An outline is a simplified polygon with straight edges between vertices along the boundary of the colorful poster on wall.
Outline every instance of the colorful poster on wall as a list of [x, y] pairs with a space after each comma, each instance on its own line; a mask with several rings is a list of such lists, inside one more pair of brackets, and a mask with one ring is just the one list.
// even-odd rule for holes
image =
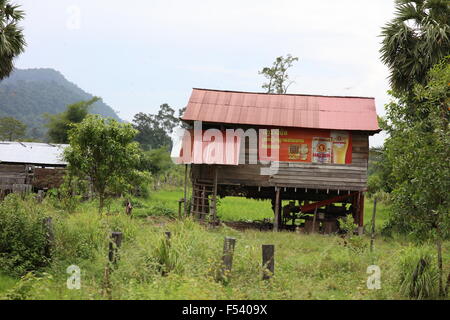
[[263, 160], [291, 162], [299, 162], [329, 164], [350, 164], [352, 161], [351, 152], [352, 148], [351, 143], [351, 134], [347, 131], [289, 128], [280, 128], [278, 139], [271, 134], [271, 129], [268, 130], [266, 135], [260, 133], [258, 159]]

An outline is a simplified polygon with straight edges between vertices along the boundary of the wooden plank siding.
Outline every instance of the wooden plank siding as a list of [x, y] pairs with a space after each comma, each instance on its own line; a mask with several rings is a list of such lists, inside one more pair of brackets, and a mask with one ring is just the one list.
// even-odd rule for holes
[[[269, 168], [269, 165], [258, 164], [245, 164], [251, 158], [255, 159], [257, 155], [257, 149], [250, 149], [241, 143], [240, 161], [238, 166], [218, 165], [218, 184], [229, 185], [259, 186], [264, 187], [271, 186], [319, 189], [342, 190], [362, 191], [366, 189], [369, 145], [368, 135], [364, 133], [352, 133], [352, 163], [339, 165], [335, 164], [324, 164], [289, 162], [281, 162], [275, 163], [279, 165], [278, 170], [274, 167], [274, 163], [270, 166], [270, 175], [261, 175], [260, 169], [265, 168]], [[213, 172], [208, 165], [192, 165], [192, 177], [195, 179], [202, 179], [213, 180]]]
[[28, 168], [24, 165], [18, 165], [0, 164], [0, 189], [6, 189], [11, 190], [13, 189], [13, 185], [18, 184], [25, 184], [27, 180], [28, 174], [26, 170]]

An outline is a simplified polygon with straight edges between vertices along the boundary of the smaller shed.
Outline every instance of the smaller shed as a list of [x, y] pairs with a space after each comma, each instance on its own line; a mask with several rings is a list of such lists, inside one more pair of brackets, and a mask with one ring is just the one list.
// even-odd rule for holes
[[63, 151], [69, 145], [63, 144], [56, 144], [25, 142], [10, 142], [0, 141], [0, 198], [9, 193], [17, 191], [23, 192], [35, 189], [46, 189], [59, 186], [62, 182], [62, 180], [67, 164], [62, 158]]

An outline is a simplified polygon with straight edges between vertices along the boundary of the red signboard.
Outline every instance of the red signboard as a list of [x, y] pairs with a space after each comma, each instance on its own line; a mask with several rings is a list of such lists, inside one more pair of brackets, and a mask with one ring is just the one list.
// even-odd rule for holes
[[352, 143], [350, 131], [342, 131], [315, 129], [280, 128], [278, 138], [273, 133], [269, 128], [266, 134], [260, 132], [259, 141], [259, 160], [293, 162], [346, 164], [352, 163]]
[[333, 164], [350, 164], [352, 160], [352, 141], [350, 132], [344, 131], [317, 129], [279, 128], [277, 136], [275, 129], [263, 129], [255, 130], [244, 133], [243, 129], [222, 131], [217, 129], [199, 130], [186, 130], [182, 139], [182, 144], [176, 161], [180, 163], [209, 164], [219, 164], [238, 165], [241, 145], [245, 140], [243, 135], [251, 135], [255, 139], [249, 139], [255, 144], [248, 146], [250, 150], [258, 148], [258, 161], [276, 161]]

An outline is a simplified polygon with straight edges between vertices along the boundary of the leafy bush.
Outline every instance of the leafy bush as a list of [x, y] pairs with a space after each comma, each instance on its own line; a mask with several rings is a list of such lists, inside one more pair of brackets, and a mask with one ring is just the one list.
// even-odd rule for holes
[[408, 247], [400, 255], [398, 266], [400, 291], [406, 297], [413, 299], [432, 299], [438, 297], [438, 283], [439, 275], [437, 267], [433, 262], [435, 259], [429, 248], [421, 247]]
[[39, 278], [34, 272], [30, 272], [22, 276], [18, 282], [11, 289], [7, 290], [3, 296], [0, 296], [0, 299], [11, 300], [23, 300], [32, 299], [36, 292], [41, 292], [46, 291], [46, 286], [48, 281], [52, 279], [52, 275], [44, 273]]
[[9, 274], [16, 275], [22, 275], [29, 271], [33, 271], [46, 264], [43, 254], [46, 242], [43, 225], [44, 213], [40, 207], [36, 205], [31, 198], [21, 199], [19, 195], [15, 194], [9, 194], [0, 205], [0, 268]]
[[348, 215], [347, 217], [338, 219], [339, 225], [341, 230], [345, 232], [344, 241], [343, 245], [347, 247], [356, 253], [361, 253], [365, 251], [368, 247], [367, 240], [360, 236], [354, 235], [354, 233], [356, 226], [353, 219], [352, 215]]

